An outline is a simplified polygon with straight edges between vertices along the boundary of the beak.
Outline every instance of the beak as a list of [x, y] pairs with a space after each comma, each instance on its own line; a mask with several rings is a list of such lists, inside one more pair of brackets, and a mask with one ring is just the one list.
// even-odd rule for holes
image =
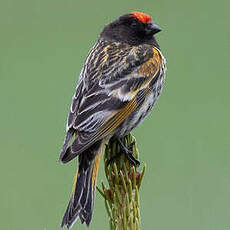
[[146, 30], [146, 34], [155, 34], [161, 31], [162, 29], [157, 25], [152, 22], [148, 22], [150, 23], [147, 23]]

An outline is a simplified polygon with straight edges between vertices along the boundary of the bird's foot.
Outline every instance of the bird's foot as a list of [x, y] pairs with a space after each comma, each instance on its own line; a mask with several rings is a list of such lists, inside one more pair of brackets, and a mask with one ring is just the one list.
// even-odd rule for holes
[[135, 143], [136, 142], [132, 142], [127, 148], [119, 138], [118, 141], [118, 142], [120, 146], [121, 150], [121, 152], [125, 154], [126, 158], [128, 159], [130, 163], [136, 166], [139, 166], [140, 165], [140, 161], [136, 159], [134, 155], [133, 156], [132, 148]]

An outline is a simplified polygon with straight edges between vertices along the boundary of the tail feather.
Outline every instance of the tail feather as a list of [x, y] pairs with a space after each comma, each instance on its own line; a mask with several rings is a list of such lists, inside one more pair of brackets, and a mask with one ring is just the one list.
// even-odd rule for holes
[[73, 190], [72, 195], [61, 223], [61, 227], [71, 228], [77, 219], [80, 218], [81, 222], [89, 226], [92, 218], [94, 202], [95, 195], [96, 179], [103, 145], [102, 140], [90, 148], [79, 155], [79, 167], [76, 176]]
[[[70, 151], [70, 147], [69, 149], [68, 145], [74, 134], [74, 129], [71, 129], [67, 131], [64, 142], [62, 148], [61, 153], [59, 159], [61, 162], [65, 163], [63, 159], [65, 158], [66, 152], [69, 152]], [[68, 162], [67, 160], [66, 162]]]

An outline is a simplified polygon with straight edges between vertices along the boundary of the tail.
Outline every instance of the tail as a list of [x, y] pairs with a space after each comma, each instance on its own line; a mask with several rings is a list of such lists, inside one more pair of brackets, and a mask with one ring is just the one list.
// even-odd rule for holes
[[101, 142], [96, 144], [98, 145], [94, 145], [79, 155], [79, 166], [75, 176], [75, 180], [72, 195], [61, 223], [61, 227], [71, 228], [77, 219], [80, 218], [81, 222], [89, 226], [92, 218], [94, 204], [95, 194], [96, 181], [97, 177], [99, 164], [103, 146], [103, 141], [99, 141]]

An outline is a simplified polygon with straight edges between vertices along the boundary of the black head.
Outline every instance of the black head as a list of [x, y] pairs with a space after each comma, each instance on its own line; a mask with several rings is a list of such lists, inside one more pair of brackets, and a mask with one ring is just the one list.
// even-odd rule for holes
[[137, 12], [132, 12], [129, 14], [127, 14], [120, 17], [114, 21], [109, 24], [105, 26], [100, 36], [108, 40], [122, 42], [127, 43], [131, 45], [138, 45], [143, 43], [152, 44], [156, 43], [155, 39], [153, 35], [161, 31], [160, 27], [153, 23], [151, 17], [143, 13]]

